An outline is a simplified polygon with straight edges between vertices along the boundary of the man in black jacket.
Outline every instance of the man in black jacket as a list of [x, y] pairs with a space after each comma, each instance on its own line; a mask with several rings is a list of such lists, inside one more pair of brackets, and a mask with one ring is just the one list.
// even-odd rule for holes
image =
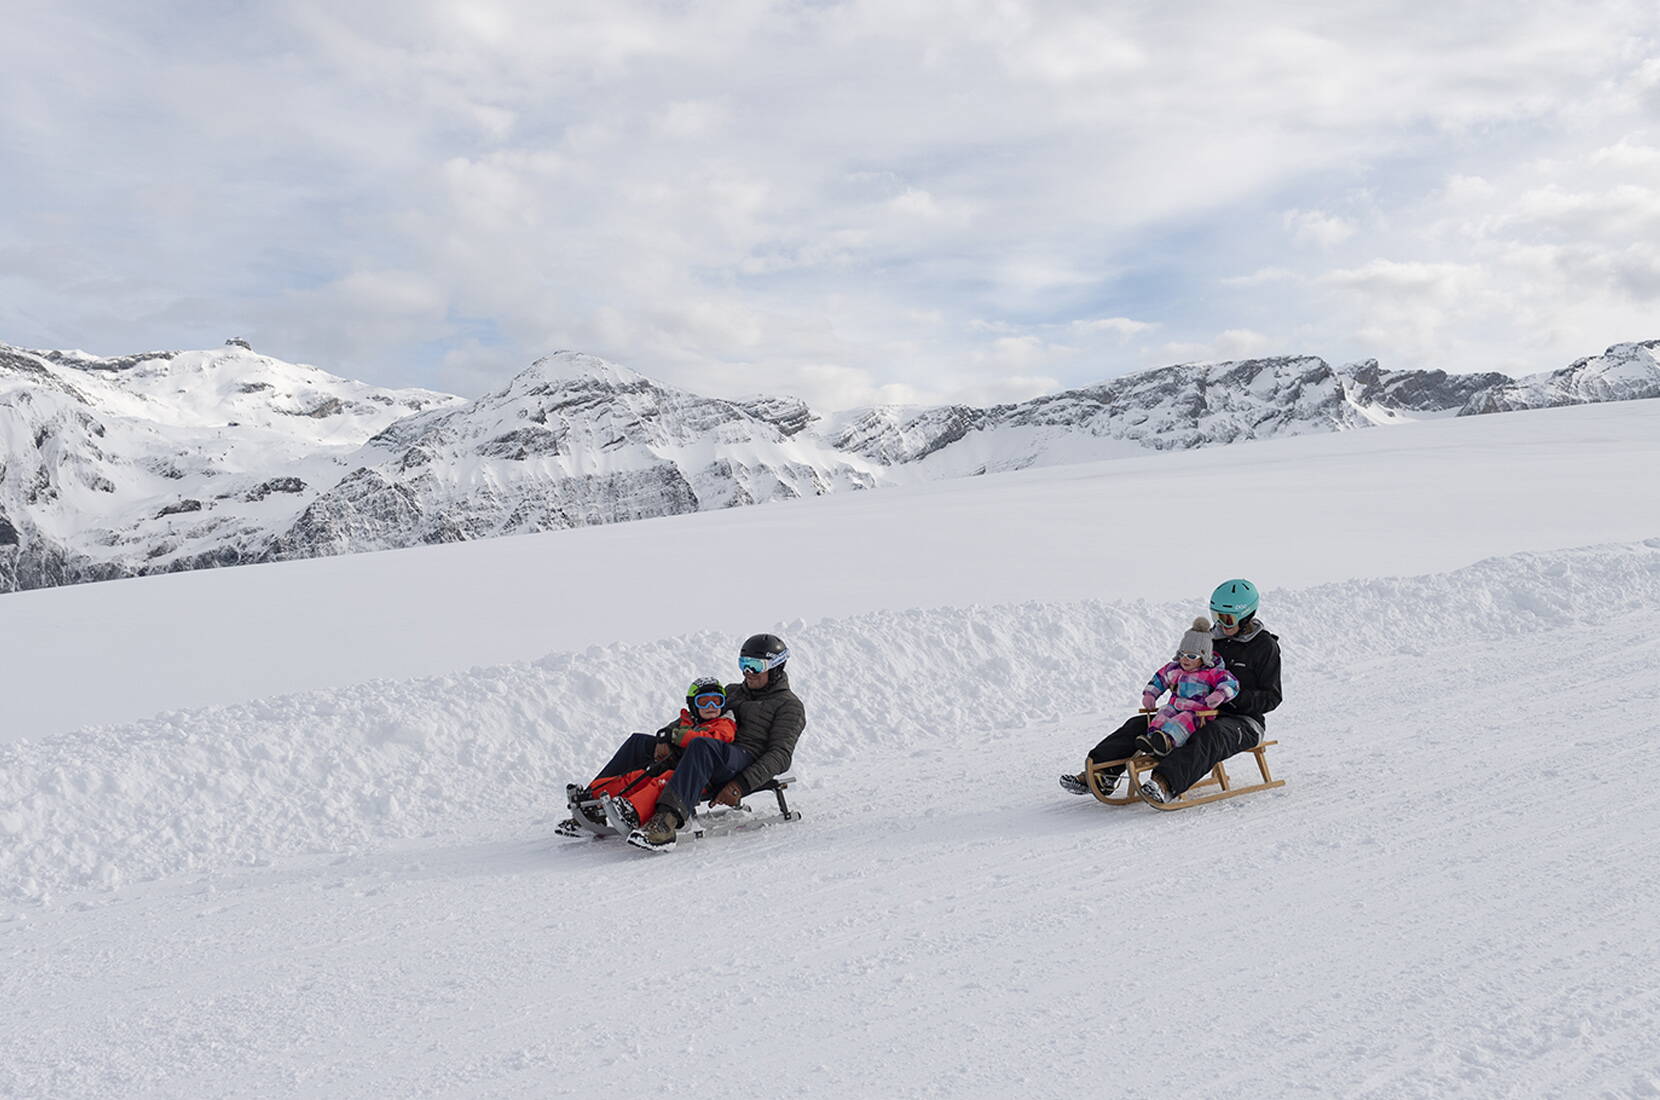
[[731, 744], [711, 738], [695, 738], [675, 764], [674, 773], [659, 797], [657, 812], [627, 837], [629, 843], [654, 852], [672, 849], [678, 829], [690, 818], [692, 809], [705, 790], [713, 791], [710, 802], [735, 807], [742, 797], [788, 769], [796, 743], [806, 724], [803, 702], [790, 689], [785, 664], [790, 654], [782, 639], [770, 634], [759, 634], [746, 639], [738, 658], [743, 681], [727, 686], [727, 707], [734, 712], [738, 730]]
[[[1220, 584], [1211, 596], [1214, 650], [1241, 685], [1238, 695], [1218, 708], [1218, 715], [1200, 727], [1191, 739], [1165, 756], [1142, 787], [1143, 796], [1159, 802], [1173, 801], [1202, 779], [1216, 763], [1259, 744], [1265, 734], [1265, 716], [1282, 702], [1279, 638], [1266, 630], [1257, 616], [1259, 599], [1255, 586], [1237, 578]], [[1137, 739], [1146, 732], [1148, 716], [1143, 714], [1131, 718], [1088, 753], [1089, 764], [1130, 757], [1138, 750]], [[1083, 775], [1062, 775], [1061, 786], [1073, 794], [1089, 793]], [[1117, 784], [1123, 769], [1113, 769], [1098, 775], [1098, 783], [1108, 792]]]

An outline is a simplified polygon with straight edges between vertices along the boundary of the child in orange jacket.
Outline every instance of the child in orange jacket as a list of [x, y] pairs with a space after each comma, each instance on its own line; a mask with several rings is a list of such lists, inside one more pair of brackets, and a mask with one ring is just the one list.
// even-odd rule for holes
[[567, 791], [573, 817], [555, 827], [556, 834], [575, 837], [585, 830], [601, 833], [612, 831], [603, 816], [590, 804], [607, 795], [631, 827], [651, 818], [660, 795], [673, 773], [673, 764], [687, 745], [696, 738], [707, 737], [730, 743], [736, 736], [736, 722], [726, 707], [725, 686], [716, 677], [698, 677], [687, 689], [686, 704], [677, 718], [657, 731], [652, 765], [609, 776], [604, 771], [586, 788], [571, 788]]

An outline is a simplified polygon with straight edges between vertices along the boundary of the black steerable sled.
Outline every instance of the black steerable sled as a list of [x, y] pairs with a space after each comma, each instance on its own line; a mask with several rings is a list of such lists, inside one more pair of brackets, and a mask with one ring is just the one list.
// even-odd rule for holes
[[[777, 812], [757, 811], [744, 800], [734, 807], [717, 806], [700, 811], [694, 810], [691, 818], [680, 830], [678, 839], [699, 839], [759, 828], [769, 825], [800, 820], [802, 815], [788, 807], [785, 792], [796, 780], [793, 774], [783, 774], [773, 778], [744, 797], [770, 791], [776, 798]], [[599, 838], [617, 836], [625, 838], [634, 826], [631, 815], [625, 815], [617, 802], [603, 795], [597, 798], [585, 797], [586, 789], [572, 784], [567, 786], [568, 803], [573, 819]]]

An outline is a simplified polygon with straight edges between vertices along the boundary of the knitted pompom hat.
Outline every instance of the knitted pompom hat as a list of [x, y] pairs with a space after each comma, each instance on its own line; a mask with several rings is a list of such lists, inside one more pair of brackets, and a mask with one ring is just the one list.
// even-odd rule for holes
[[1186, 652], [1201, 653], [1207, 660], [1213, 653], [1211, 630], [1211, 623], [1206, 617], [1195, 617], [1192, 628], [1184, 634], [1177, 649], [1177, 653]]

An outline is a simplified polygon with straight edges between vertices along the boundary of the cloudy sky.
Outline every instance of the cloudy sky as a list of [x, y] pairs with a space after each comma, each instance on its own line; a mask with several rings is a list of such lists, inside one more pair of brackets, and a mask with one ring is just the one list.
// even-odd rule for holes
[[1550, 370], [1618, 341], [1660, 338], [1660, 18], [1654, 0], [1081, 3], [1008, 0], [561, 0], [294, 0], [125, 3], [7, 0], [0, 84], [0, 342], [112, 354], [249, 339], [259, 351], [375, 382], [479, 395], [551, 349], [583, 349], [701, 393], [795, 393], [826, 409], [883, 401], [1010, 401], [1166, 363], [1288, 353], [1456, 370]]

